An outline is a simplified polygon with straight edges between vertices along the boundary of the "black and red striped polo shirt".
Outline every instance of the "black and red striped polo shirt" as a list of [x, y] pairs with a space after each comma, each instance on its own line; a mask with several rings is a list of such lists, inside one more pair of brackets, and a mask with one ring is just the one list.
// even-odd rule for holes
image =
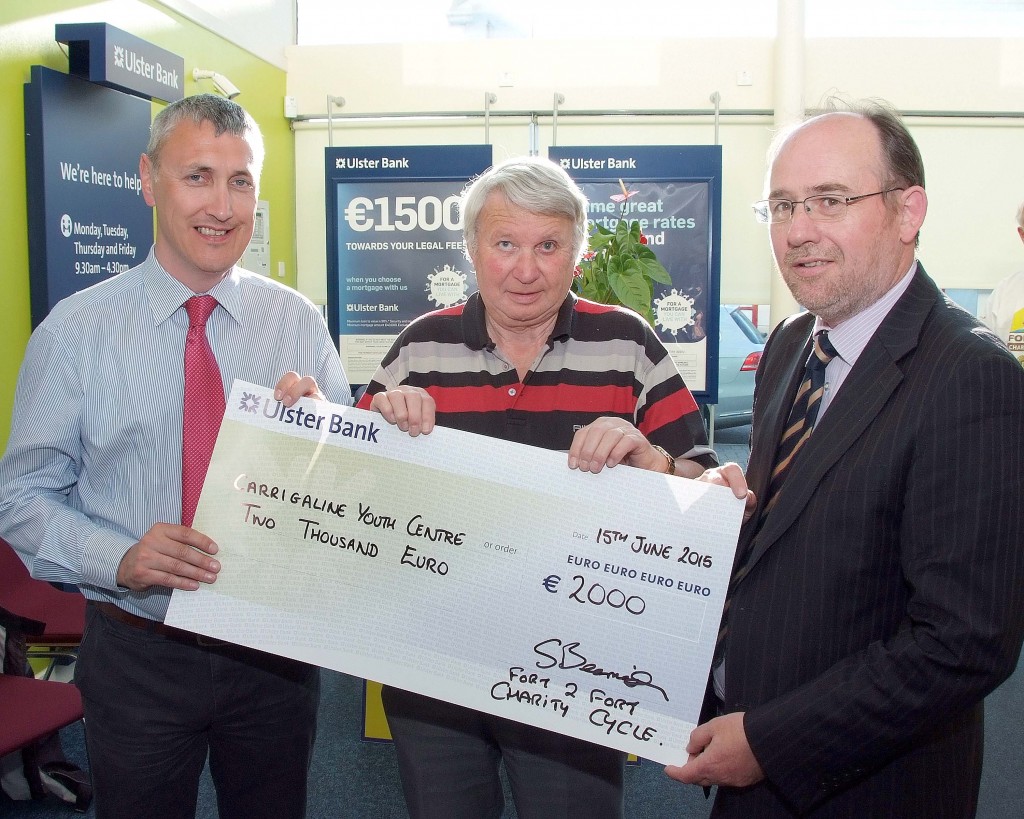
[[603, 416], [618, 416], [634, 424], [648, 439], [674, 455], [689, 457], [707, 467], [718, 465], [714, 453], [709, 449], [702, 417], [667, 350], [641, 317], [626, 309], [591, 302], [568, 293], [546, 345], [523, 380], [487, 335], [484, 305], [476, 292], [463, 304], [423, 315], [403, 330], [377, 370], [357, 406], [368, 409], [373, 394], [405, 384], [424, 388], [436, 401], [436, 424], [553, 450], [569, 450], [575, 431]]

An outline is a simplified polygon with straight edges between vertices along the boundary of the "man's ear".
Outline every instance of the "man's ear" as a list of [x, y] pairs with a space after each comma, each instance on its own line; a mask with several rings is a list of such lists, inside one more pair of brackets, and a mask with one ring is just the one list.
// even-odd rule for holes
[[150, 159], [147, 154], [143, 153], [140, 158], [139, 171], [142, 182], [141, 188], [145, 202], [151, 207], [155, 206], [155, 198], [153, 194], [152, 184], [155, 173]]
[[912, 186], [900, 193], [902, 203], [900, 236], [904, 242], [913, 243], [925, 219], [928, 204], [926, 190], [920, 186]]

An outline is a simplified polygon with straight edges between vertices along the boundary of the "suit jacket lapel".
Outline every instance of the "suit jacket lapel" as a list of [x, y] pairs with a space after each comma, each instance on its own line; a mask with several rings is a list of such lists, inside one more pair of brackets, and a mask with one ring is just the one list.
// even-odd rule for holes
[[[886, 317], [866, 347], [791, 468], [776, 505], [757, 531], [755, 527], [749, 534], [753, 539], [746, 558], [752, 565], [790, 528], [812, 497], [826, 474], [864, 433], [884, 407], [905, 376], [901, 360], [917, 346], [923, 322], [940, 294], [920, 264], [911, 284]], [[771, 442], [757, 458], [772, 458], [790, 404], [776, 402], [777, 394], [768, 402], [774, 417], [765, 433], [772, 438], [756, 437], [760, 443]], [[807, 350], [807, 333], [793, 333], [797, 336], [789, 345], [791, 360], [786, 366], [802, 368], [806, 358], [792, 352], [798, 341], [801, 350]], [[768, 464], [766, 469], [759, 468], [757, 475], [770, 474], [772, 465]], [[792, 396], [792, 390], [777, 392]], [[751, 489], [764, 492], [763, 485]]]
[[769, 340], [762, 360], [766, 366], [771, 361], [772, 367], [764, 366], [757, 376], [759, 386], [756, 391], [753, 423], [757, 431], [753, 441], [746, 473], [750, 489], [756, 494], [758, 506], [752, 519], [743, 529], [740, 546], [737, 550], [737, 563], [746, 558], [747, 550], [744, 545], [753, 533], [754, 521], [759, 519], [774, 463], [777, 448], [799, 384], [803, 377], [807, 358], [810, 353], [810, 334], [815, 318], [807, 312], [786, 320]]

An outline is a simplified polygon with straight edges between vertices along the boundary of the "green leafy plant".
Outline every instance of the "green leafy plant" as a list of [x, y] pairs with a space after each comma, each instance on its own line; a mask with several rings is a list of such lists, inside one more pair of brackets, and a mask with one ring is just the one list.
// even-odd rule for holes
[[612, 200], [622, 203], [619, 220], [613, 230], [595, 223], [591, 230], [588, 250], [577, 267], [573, 285], [574, 292], [587, 299], [601, 303], [625, 306], [637, 312], [653, 326], [654, 318], [652, 303], [654, 282], [671, 285], [672, 279], [649, 246], [638, 221], [625, 219], [625, 203], [639, 192], [627, 190], [623, 182], [618, 180], [623, 193], [611, 195]]

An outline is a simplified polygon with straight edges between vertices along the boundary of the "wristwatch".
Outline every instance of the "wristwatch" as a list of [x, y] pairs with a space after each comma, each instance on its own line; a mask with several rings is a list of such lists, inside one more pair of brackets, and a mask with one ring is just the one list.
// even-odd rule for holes
[[673, 475], [673, 476], [677, 474], [676, 467], [676, 459], [667, 452], [663, 447], [656, 445], [652, 445], [653, 449], [655, 450], [665, 457], [668, 463], [667, 475]]

